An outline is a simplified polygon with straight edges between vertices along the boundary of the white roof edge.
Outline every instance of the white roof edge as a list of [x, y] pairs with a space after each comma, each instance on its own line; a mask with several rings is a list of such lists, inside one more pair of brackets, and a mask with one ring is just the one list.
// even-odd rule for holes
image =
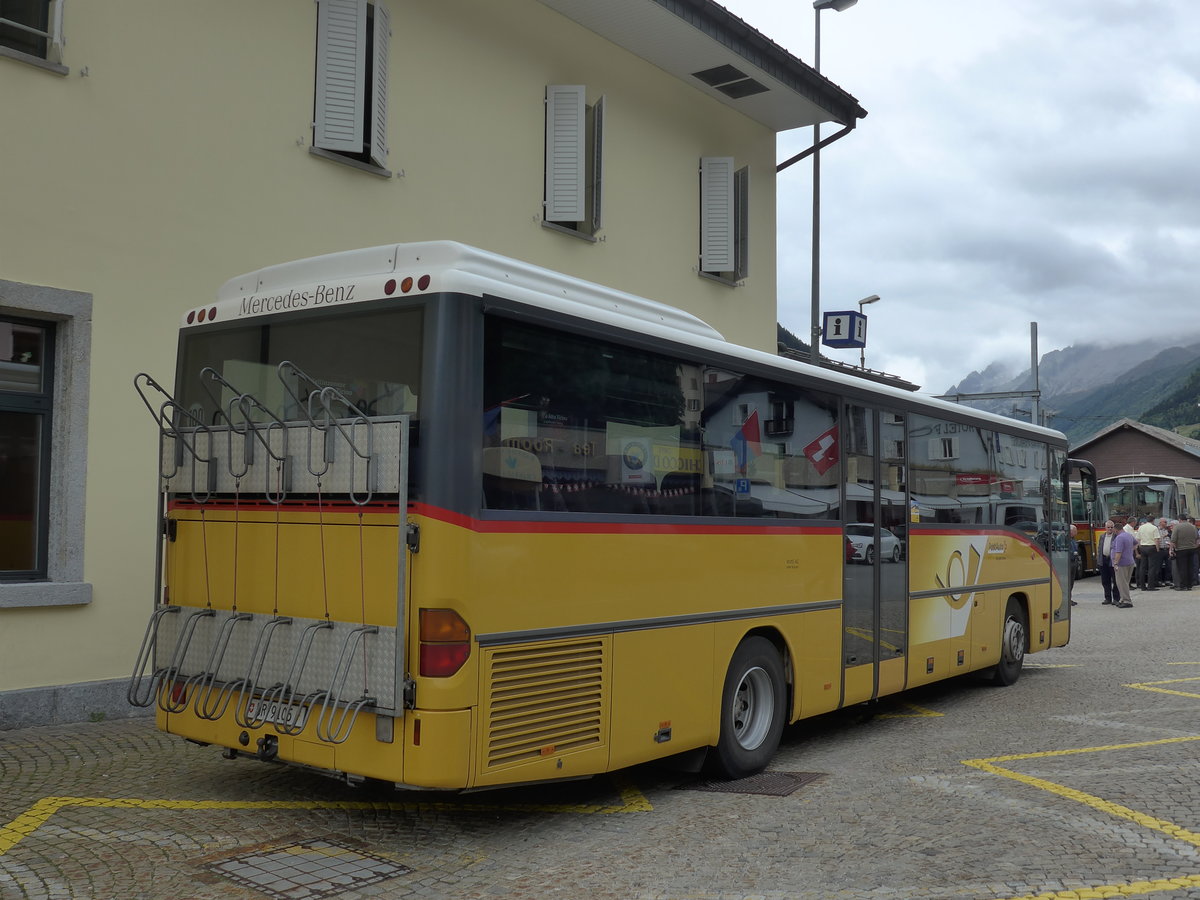
[[[390, 244], [322, 255], [264, 267], [227, 280], [218, 291], [216, 308], [223, 320], [252, 317], [279, 309], [234, 313], [253, 298], [308, 290], [317, 286], [334, 290], [340, 286], [363, 285], [351, 301], [386, 299], [387, 295], [371, 290], [384, 277], [420, 273], [431, 275], [427, 293], [451, 291], [481, 297], [488, 294], [545, 309], [677, 342], [682, 337], [697, 349], [776, 368], [819, 376], [839, 387], [867, 389], [878, 396], [947, 413], [964, 412], [960, 405], [877, 383], [727, 341], [722, 334], [697, 317], [675, 307], [455, 241], [436, 241]], [[1062, 439], [1062, 433], [984, 411], [966, 408], [970, 415], [995, 424]]]
[[[698, 338], [708, 337], [724, 343], [723, 335], [698, 317], [675, 307], [452, 240], [394, 244], [337, 252], [269, 266], [228, 279], [217, 292], [217, 307], [223, 320], [238, 317], [234, 312], [253, 298], [317, 287], [328, 288], [358, 282], [366, 282], [353, 300], [379, 299], [386, 296], [372, 282], [390, 275], [430, 274], [430, 291], [457, 291], [477, 296], [492, 294], [579, 316], [584, 306], [590, 318], [626, 328], [664, 334], [683, 332]], [[261, 312], [279, 311], [279, 306]]]

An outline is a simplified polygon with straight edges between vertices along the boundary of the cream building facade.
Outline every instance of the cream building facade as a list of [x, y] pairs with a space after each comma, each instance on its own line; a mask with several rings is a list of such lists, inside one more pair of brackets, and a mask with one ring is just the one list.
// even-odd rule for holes
[[123, 693], [153, 597], [156, 430], [131, 383], [140, 371], [170, 385], [181, 312], [209, 300], [229, 276], [291, 259], [388, 242], [452, 239], [681, 307], [709, 322], [733, 342], [773, 351], [776, 338], [775, 180], [777, 132], [824, 121], [851, 127], [864, 113], [857, 101], [710, 0], [184, 0], [113, 0], [103, 3], [29, 0], [5, 6], [0, 19], [0, 198], [0, 544], [0, 696], [0, 727], [128, 714]]

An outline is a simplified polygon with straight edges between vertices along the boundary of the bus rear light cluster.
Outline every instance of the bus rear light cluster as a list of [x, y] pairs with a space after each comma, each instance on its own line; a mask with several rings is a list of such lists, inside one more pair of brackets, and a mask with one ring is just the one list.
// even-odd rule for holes
[[214, 321], [217, 316], [217, 307], [213, 307], [190, 311], [186, 318], [187, 324], [202, 323], [206, 321]]
[[421, 676], [432, 677], [448, 677], [458, 672], [466, 662], [471, 653], [470, 628], [458, 613], [449, 609], [423, 609], [419, 610], [419, 671]]
[[386, 295], [391, 295], [395, 293], [398, 287], [402, 294], [410, 293], [415, 285], [419, 291], [423, 291], [427, 290], [431, 282], [431, 275], [425, 274], [415, 279], [411, 276], [406, 276], [398, 282], [396, 279], [389, 279], [386, 283], [384, 288]]

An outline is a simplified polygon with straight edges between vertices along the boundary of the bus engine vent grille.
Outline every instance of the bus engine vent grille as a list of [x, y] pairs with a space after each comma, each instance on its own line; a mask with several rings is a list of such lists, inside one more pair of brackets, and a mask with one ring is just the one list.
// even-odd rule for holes
[[601, 745], [604, 741], [603, 717], [604, 703], [604, 642], [588, 641], [500, 649], [491, 653], [488, 668], [490, 687], [487, 696], [487, 765], [489, 769], [519, 764]]

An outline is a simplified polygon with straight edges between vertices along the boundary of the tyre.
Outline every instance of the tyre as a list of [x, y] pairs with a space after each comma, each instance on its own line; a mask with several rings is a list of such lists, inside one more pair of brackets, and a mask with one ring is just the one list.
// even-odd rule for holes
[[1028, 625], [1024, 608], [1016, 598], [1010, 597], [1007, 602], [1001, 637], [1001, 658], [991, 674], [990, 683], [1000, 686], [1007, 686], [1017, 682], [1021, 672], [1028, 638]]
[[900, 546], [897, 544], [893, 549], [891, 557], [891, 561], [894, 563], [899, 563], [901, 557], [901, 553]]
[[718, 744], [709, 756], [710, 768], [720, 776], [731, 779], [744, 778], [762, 771], [770, 761], [778, 747], [785, 722], [786, 690], [783, 665], [779, 652], [773, 643], [762, 636], [750, 636], [743, 640], [734, 653], [724, 682]]
[[867, 546], [864, 550], [864, 563], [868, 565], [874, 564], [875, 558], [875, 551], [873, 546]]

